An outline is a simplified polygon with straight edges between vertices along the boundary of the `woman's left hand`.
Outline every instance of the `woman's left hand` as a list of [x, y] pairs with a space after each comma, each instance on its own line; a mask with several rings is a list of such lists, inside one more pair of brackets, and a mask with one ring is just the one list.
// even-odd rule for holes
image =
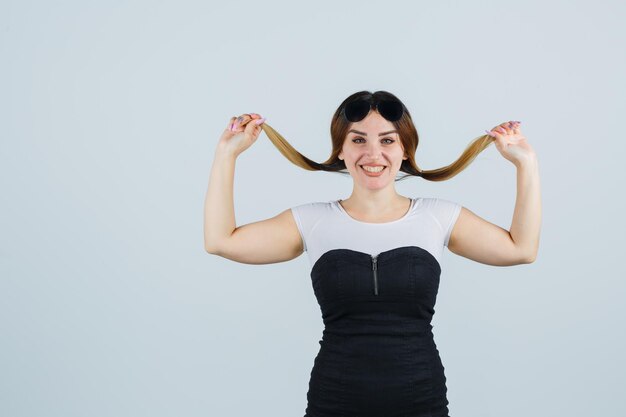
[[495, 146], [502, 156], [517, 166], [529, 159], [535, 157], [535, 153], [523, 134], [520, 129], [520, 122], [514, 121], [509, 121], [501, 124], [495, 127], [490, 131], [486, 131], [487, 134], [495, 138]]

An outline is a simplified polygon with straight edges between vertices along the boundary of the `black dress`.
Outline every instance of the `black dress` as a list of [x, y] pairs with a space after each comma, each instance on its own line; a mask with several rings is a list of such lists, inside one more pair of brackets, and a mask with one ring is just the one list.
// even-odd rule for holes
[[417, 246], [403, 246], [380, 253], [376, 256], [348, 249], [333, 249], [323, 254], [312, 267], [311, 275], [314, 292], [320, 306], [325, 327], [320, 345], [310, 376], [305, 417], [448, 417], [446, 379], [443, 366], [433, 336], [431, 322], [437, 295], [441, 270], [439, 263], [429, 252]]

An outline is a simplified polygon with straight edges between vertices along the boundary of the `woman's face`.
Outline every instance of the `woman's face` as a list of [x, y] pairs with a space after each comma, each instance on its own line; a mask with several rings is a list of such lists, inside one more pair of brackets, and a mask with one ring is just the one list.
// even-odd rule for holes
[[[338, 157], [343, 160], [354, 181], [363, 187], [369, 189], [380, 189], [386, 187], [389, 183], [393, 183], [402, 163], [402, 160], [407, 159], [398, 134], [393, 124], [385, 119], [376, 111], [371, 111], [368, 116], [359, 122], [352, 123], [340, 153]], [[367, 165], [375, 167], [383, 167], [382, 172], [367, 172], [362, 165]]]

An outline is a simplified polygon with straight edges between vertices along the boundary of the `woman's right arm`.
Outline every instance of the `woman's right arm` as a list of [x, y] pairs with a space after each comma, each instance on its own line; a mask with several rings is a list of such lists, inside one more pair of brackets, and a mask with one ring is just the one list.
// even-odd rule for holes
[[284, 211], [272, 218], [236, 227], [233, 192], [234, 174], [237, 156], [257, 140], [262, 128], [253, 121], [260, 119], [253, 114], [251, 118], [245, 117], [234, 132], [227, 128], [221, 137], [215, 152], [204, 207], [204, 242], [206, 251], [241, 263], [264, 264], [282, 262], [293, 259], [303, 253], [303, 247], [301, 237], [290, 209]]

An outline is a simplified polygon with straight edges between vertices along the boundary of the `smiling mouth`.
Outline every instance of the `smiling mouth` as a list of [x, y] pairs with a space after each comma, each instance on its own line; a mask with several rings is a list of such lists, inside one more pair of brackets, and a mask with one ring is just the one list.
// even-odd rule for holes
[[[369, 173], [379, 173], [385, 170], [386, 168], [386, 166], [377, 166], [375, 170], [370, 170], [366, 169], [364, 165], [360, 165], [361, 168], [365, 171]], [[371, 168], [373, 167], [369, 167], [367, 168]]]

